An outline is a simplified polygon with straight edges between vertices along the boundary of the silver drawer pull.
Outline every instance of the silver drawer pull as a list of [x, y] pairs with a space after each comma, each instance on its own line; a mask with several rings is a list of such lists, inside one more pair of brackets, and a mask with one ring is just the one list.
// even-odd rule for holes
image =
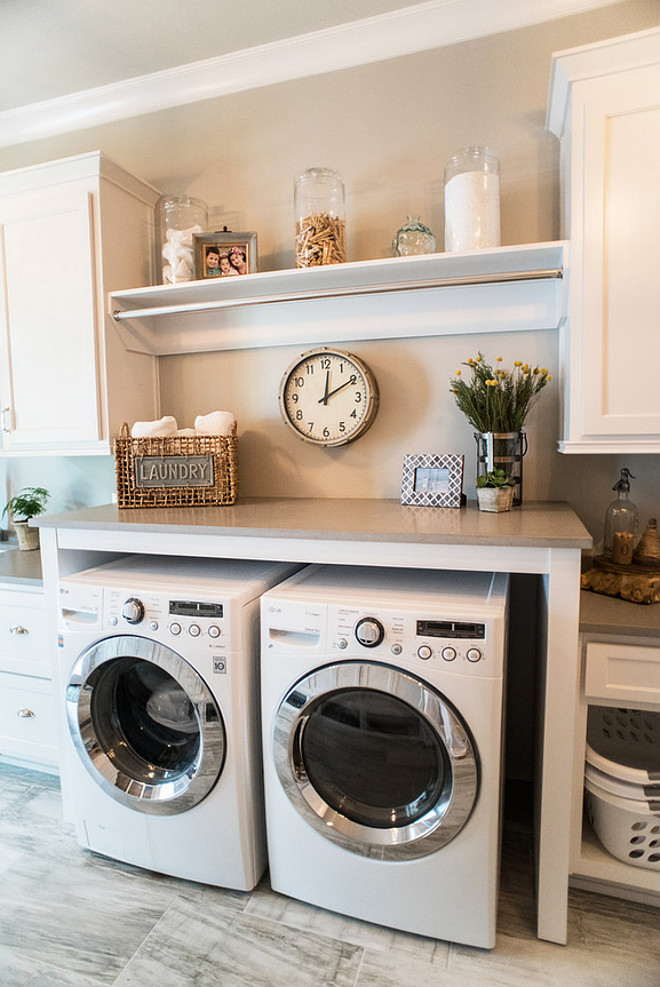
[[9, 633], [15, 635], [25, 635], [29, 634], [29, 630], [25, 627], [21, 625], [17, 625], [9, 628]]
[[24, 708], [17, 711], [17, 716], [20, 718], [31, 718], [36, 717], [36, 713], [28, 708]]

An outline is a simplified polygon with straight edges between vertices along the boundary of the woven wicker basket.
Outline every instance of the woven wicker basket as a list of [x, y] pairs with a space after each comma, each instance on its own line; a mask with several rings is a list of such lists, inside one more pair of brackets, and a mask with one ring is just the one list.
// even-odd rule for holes
[[237, 425], [234, 420], [231, 436], [204, 435], [138, 438], [131, 437], [128, 424], [124, 421], [113, 445], [119, 508], [167, 507], [230, 505], [235, 502], [238, 491], [238, 454]]

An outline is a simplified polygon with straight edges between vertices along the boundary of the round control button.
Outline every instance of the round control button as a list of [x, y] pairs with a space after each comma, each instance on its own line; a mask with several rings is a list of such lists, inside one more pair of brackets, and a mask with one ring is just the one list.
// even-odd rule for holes
[[340, 638], [337, 642], [337, 647], [342, 650], [345, 650], [348, 646], [348, 642], [345, 638]]
[[419, 658], [423, 660], [427, 660], [431, 658], [433, 652], [431, 648], [427, 645], [421, 645], [418, 649], [417, 653]]
[[457, 654], [456, 650], [452, 647], [449, 646], [442, 649], [442, 658], [446, 661], [452, 661], [456, 659]]
[[402, 645], [398, 643], [394, 643], [391, 648], [391, 652], [393, 655], [397, 655], [397, 656], [401, 654], [403, 650]]
[[356, 623], [355, 634], [356, 638], [361, 645], [371, 648], [377, 646], [383, 641], [384, 635], [384, 629], [382, 624], [376, 618], [363, 618]]
[[174, 622], [169, 625], [169, 629], [170, 633], [176, 636], [180, 634], [182, 629], [181, 625], [177, 622]]
[[482, 654], [480, 650], [476, 648], [469, 648], [466, 656], [469, 661], [474, 663], [480, 661], [482, 657]]
[[116, 616], [112, 616], [111, 618], [110, 616], [109, 622], [111, 626], [116, 626], [118, 623], [118, 619]]
[[158, 630], [159, 626], [158, 621], [154, 620], [152, 620], [149, 625], [151, 630], [154, 631]]
[[208, 629], [208, 636], [212, 638], [218, 638], [221, 632], [219, 627], [216, 625], [211, 625]]
[[190, 636], [196, 637], [200, 635], [201, 631], [199, 626], [195, 624], [191, 624], [188, 629], [188, 632]]
[[140, 623], [144, 616], [144, 607], [141, 601], [136, 598], [129, 598], [123, 605], [121, 609], [121, 615], [129, 624], [136, 624]]

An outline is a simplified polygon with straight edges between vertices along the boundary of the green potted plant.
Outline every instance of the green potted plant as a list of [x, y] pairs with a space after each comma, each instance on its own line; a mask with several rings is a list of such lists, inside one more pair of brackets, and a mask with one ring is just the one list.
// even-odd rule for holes
[[28, 526], [29, 519], [44, 513], [50, 494], [44, 487], [25, 487], [18, 491], [14, 496], [9, 499], [2, 512], [2, 517], [8, 513], [10, 519], [17, 532], [18, 547], [23, 550], [33, 550], [39, 548], [39, 529]]
[[499, 512], [511, 510], [513, 503], [513, 498], [516, 481], [502, 469], [498, 468], [478, 477], [476, 482], [479, 510], [493, 512]]
[[474, 434], [477, 442], [477, 474], [486, 475], [507, 466], [506, 472], [515, 477], [514, 507], [522, 502], [522, 461], [527, 448], [524, 426], [529, 412], [541, 392], [553, 378], [547, 369], [532, 366], [519, 360], [514, 361], [513, 371], [501, 368], [502, 358], [498, 356], [493, 367], [479, 351], [476, 359], [468, 358], [463, 365], [469, 369], [469, 376], [459, 369], [450, 381], [451, 391], [458, 407], [476, 430]]

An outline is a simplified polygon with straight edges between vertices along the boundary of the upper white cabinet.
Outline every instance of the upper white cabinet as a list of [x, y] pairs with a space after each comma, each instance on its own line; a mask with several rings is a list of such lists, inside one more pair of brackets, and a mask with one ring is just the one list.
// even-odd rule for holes
[[564, 452], [660, 452], [660, 405], [657, 382], [660, 299], [660, 186], [657, 163], [660, 157], [660, 30], [656, 29], [553, 55], [547, 127], [561, 139], [563, 235], [571, 240], [570, 314], [562, 343], [565, 390], [563, 433], [560, 450]]
[[0, 174], [0, 402], [3, 455], [36, 455], [107, 454], [123, 420], [153, 419], [158, 413], [157, 368], [153, 356], [127, 352], [105, 307], [106, 293], [120, 286], [140, 286], [153, 280], [153, 208], [159, 192], [132, 177], [98, 152]]

